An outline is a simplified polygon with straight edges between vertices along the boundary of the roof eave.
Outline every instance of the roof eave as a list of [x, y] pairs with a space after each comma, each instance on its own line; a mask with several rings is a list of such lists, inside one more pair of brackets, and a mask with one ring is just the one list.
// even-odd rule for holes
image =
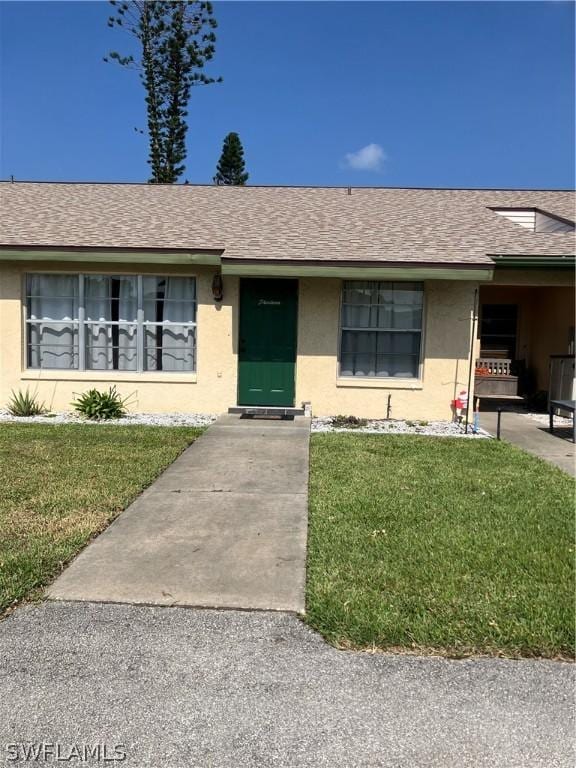
[[496, 254], [490, 255], [496, 267], [517, 268], [536, 268], [573, 269], [576, 264], [576, 257], [573, 255], [521, 255]]
[[85, 247], [67, 246], [24, 246], [0, 245], [0, 261], [43, 261], [105, 263], [126, 263], [186, 265], [220, 265], [222, 249], [205, 249], [119, 248]]
[[79, 263], [201, 265], [222, 266], [223, 275], [249, 276], [302, 277], [329, 277], [355, 279], [400, 279], [423, 280], [430, 279], [483, 281], [492, 279], [494, 267], [490, 261], [472, 263], [417, 261], [358, 261], [299, 259], [256, 259], [223, 257], [223, 248], [211, 249], [109, 248], [68, 246], [46, 246], [42, 245], [26, 246], [0, 245], [0, 261], [13, 261]]
[[344, 279], [381, 279], [489, 281], [493, 278], [494, 267], [491, 263], [454, 264], [435, 262], [404, 262], [382, 261], [360, 262], [293, 260], [255, 260], [222, 258], [222, 275], [262, 277], [328, 277]]

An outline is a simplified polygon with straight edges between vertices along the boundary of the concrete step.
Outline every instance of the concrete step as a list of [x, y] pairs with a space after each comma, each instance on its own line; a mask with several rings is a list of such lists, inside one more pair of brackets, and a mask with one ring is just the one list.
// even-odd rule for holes
[[228, 414], [238, 414], [255, 417], [276, 417], [299, 416], [304, 416], [304, 409], [291, 407], [270, 407], [240, 406], [228, 408]]

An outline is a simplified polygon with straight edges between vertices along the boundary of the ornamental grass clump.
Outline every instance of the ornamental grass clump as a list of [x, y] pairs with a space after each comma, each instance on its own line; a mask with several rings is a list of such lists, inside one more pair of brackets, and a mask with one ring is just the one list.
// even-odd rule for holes
[[331, 418], [331, 425], [336, 428], [340, 428], [355, 429], [365, 427], [367, 424], [367, 420], [363, 418], [359, 418], [351, 415], [338, 415]]
[[7, 408], [10, 414], [17, 417], [26, 417], [42, 415], [46, 412], [44, 404], [39, 402], [35, 394], [31, 394], [27, 388], [26, 392], [19, 391], [17, 392], [12, 391], [12, 398], [8, 403]]
[[100, 391], [96, 389], [91, 389], [86, 392], [81, 394], [72, 404], [75, 410], [90, 420], [103, 420], [120, 419], [126, 415], [126, 403], [129, 398], [122, 398], [114, 385], [107, 391]]

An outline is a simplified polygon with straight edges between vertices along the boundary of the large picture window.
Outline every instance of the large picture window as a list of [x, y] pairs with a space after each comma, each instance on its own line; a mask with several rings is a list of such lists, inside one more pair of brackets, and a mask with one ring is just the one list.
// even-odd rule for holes
[[356, 281], [347, 281], [343, 284], [340, 359], [340, 375], [347, 377], [378, 377], [417, 378], [419, 374], [423, 305], [423, 287], [421, 283], [408, 282]]
[[54, 369], [141, 371], [196, 371], [196, 283], [193, 277], [34, 274], [27, 277], [27, 364], [29, 368]]

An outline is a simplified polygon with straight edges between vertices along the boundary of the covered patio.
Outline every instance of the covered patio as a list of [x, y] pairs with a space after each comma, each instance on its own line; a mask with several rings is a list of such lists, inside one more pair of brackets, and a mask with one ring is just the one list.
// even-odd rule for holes
[[478, 355], [476, 361], [475, 394], [483, 400], [527, 399], [540, 409], [545, 410], [549, 399], [574, 399], [574, 324], [575, 306], [573, 273], [571, 269], [549, 270], [539, 269], [513, 270], [496, 268], [494, 283], [479, 286]]

